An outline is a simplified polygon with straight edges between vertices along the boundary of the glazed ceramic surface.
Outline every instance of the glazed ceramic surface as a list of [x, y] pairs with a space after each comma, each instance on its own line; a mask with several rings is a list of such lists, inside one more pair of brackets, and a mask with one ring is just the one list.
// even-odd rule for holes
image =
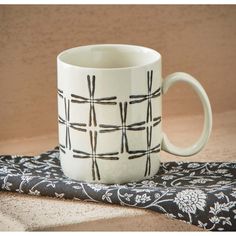
[[[188, 156], [199, 152], [205, 145], [211, 132], [212, 120], [211, 107], [207, 96], [201, 85], [191, 76], [185, 73], [175, 73], [162, 80], [161, 65], [161, 54], [151, 49], [138, 46], [126, 45], [106, 44], [104, 45], [90, 45], [69, 49], [59, 54], [57, 59], [58, 67], [58, 107], [60, 158], [61, 164], [64, 174], [72, 179], [91, 182], [112, 183], [122, 183], [150, 178], [157, 173], [160, 163], [160, 149], [181, 156]], [[177, 81], [183, 81], [189, 83], [197, 93], [203, 104], [205, 117], [203, 132], [198, 141], [189, 148], [182, 149], [171, 144], [167, 137], [162, 131], [162, 95], [167, 91], [169, 87]]]

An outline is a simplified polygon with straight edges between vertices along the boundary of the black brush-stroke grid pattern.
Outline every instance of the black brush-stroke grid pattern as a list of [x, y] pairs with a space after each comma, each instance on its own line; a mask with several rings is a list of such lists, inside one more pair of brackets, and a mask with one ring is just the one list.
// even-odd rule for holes
[[66, 118], [62, 118], [62, 117], [59, 113], [58, 118], [59, 124], [64, 125], [66, 129], [65, 142], [65, 147], [71, 150], [71, 145], [70, 128], [71, 128], [75, 130], [82, 131], [80, 132], [85, 132], [87, 131], [86, 126], [88, 126], [84, 123], [70, 122], [70, 99], [63, 97], [63, 93], [59, 93], [61, 94], [59, 96], [63, 99], [64, 103], [64, 117]]
[[145, 177], [150, 175], [151, 171], [151, 154], [157, 153], [160, 152], [160, 144], [158, 144], [151, 148], [152, 144], [152, 131], [153, 127], [157, 126], [161, 121], [161, 116], [160, 116], [153, 118], [152, 109], [152, 99], [159, 97], [161, 94], [161, 88], [157, 88], [154, 92], [152, 92], [153, 78], [153, 70], [149, 71], [147, 71], [147, 94], [133, 95], [130, 96], [130, 104], [143, 103], [141, 102], [147, 101], [147, 105], [146, 122], [147, 123], [146, 128], [146, 134], [147, 146], [146, 150], [129, 150], [129, 154], [130, 154], [129, 158], [130, 160], [146, 156], [146, 162], [144, 174]]
[[59, 144], [59, 150], [63, 153], [65, 154], [66, 153], [65, 146], [66, 145]]
[[57, 93], [60, 98], [63, 98], [63, 94], [64, 94], [63, 90], [62, 90], [58, 88], [58, 89]]
[[75, 158], [88, 159], [86, 158], [92, 159], [92, 176], [93, 180], [101, 180], [99, 168], [98, 166], [97, 159], [106, 160], [117, 160], [120, 158], [116, 155], [120, 154], [117, 152], [99, 153], [97, 153], [97, 147], [98, 133], [99, 132], [90, 130], [89, 133], [90, 138], [91, 152], [89, 153], [81, 150], [73, 149], [73, 157]]
[[149, 71], [147, 71], [147, 84], [148, 92], [147, 94], [133, 95], [130, 96], [130, 100], [132, 100], [128, 103], [133, 104], [140, 103], [146, 101], [147, 101], [147, 107], [146, 122], [152, 121], [152, 99], [159, 97], [161, 94], [161, 88], [156, 89], [153, 93], [152, 91], [153, 77], [153, 70]]
[[[127, 124], [127, 110], [128, 102], [119, 102], [120, 113], [121, 125], [116, 125], [100, 124], [99, 127], [100, 128], [99, 132], [102, 133], [118, 131], [121, 131], [121, 153], [125, 151], [130, 154], [134, 154], [135, 153], [140, 155], [133, 155], [129, 156], [129, 159], [132, 159], [147, 155], [146, 167], [144, 176], [150, 175], [151, 165], [150, 152], [156, 152], [155, 147], [151, 149], [149, 143], [151, 142], [151, 138], [149, 134], [149, 129], [145, 124], [151, 125], [154, 127], [161, 122], [161, 116], [153, 118], [152, 112], [152, 108], [151, 99], [160, 96], [160, 89], [158, 89], [152, 93], [152, 89], [153, 71], [149, 72], [148, 70], [147, 77], [148, 95], [131, 95], [130, 98], [131, 99], [130, 104], [139, 103], [147, 100], [148, 102], [146, 121], [137, 122], [132, 124]], [[72, 103], [89, 103], [90, 107], [89, 114], [89, 126], [97, 126], [97, 122], [95, 108], [94, 104], [113, 105], [117, 105], [116, 101], [117, 97], [115, 96], [99, 98], [94, 98], [95, 92], [95, 80], [96, 78], [93, 74], [92, 78], [87, 74], [87, 81], [89, 94], [89, 98], [88, 98], [73, 94], [71, 94], [72, 99], [71, 100]], [[66, 98], [64, 98], [65, 108], [65, 119], [62, 119], [59, 115], [59, 123], [66, 125], [66, 144], [64, 150], [62, 145], [60, 145], [60, 150], [65, 154], [65, 148], [69, 147], [71, 150], [70, 127], [78, 131], [87, 132], [87, 125], [84, 123], [70, 123], [70, 100], [68, 99], [66, 103]], [[132, 131], [137, 131], [144, 130], [146, 127], [147, 133], [147, 151], [142, 150], [132, 151], [130, 153], [128, 142], [127, 134], [127, 130]], [[95, 173], [100, 180], [100, 175], [96, 159], [96, 158], [91, 152], [91, 155], [83, 156], [85, 158], [92, 157], [92, 173], [94, 179], [95, 177]], [[63, 91], [58, 88], [58, 95], [63, 98]], [[94, 136], [97, 142], [97, 132]], [[76, 150], [73, 151], [82, 152], [77, 150]], [[152, 129], [151, 130], [150, 134], [152, 134]], [[132, 100], [133, 97], [136, 100]], [[89, 154], [84, 152], [83, 154]], [[91, 141], [91, 135], [90, 138]]]
[[158, 144], [153, 147], [151, 147], [152, 145], [152, 126], [148, 126], [147, 125], [146, 130], [147, 148], [144, 150], [130, 150], [129, 153], [130, 154], [129, 159], [134, 159], [139, 158], [145, 156], [146, 156], [146, 164], [145, 169], [144, 176], [149, 176], [151, 172], [151, 154], [157, 153], [160, 152], [160, 144]]
[[128, 103], [126, 102], [122, 103], [121, 101], [119, 104], [120, 114], [120, 118], [121, 124], [119, 125], [101, 124], [99, 126], [100, 130], [98, 131], [101, 133], [107, 133], [117, 131], [121, 131], [121, 153], [123, 153], [125, 148], [126, 153], [127, 152], [130, 151], [129, 150], [127, 134], [127, 130], [132, 131], [137, 131], [144, 130], [145, 128], [145, 121], [137, 122], [132, 124], [128, 124], [127, 126], [127, 109]]
[[72, 103], [87, 104], [91, 105], [90, 106], [89, 113], [89, 126], [97, 126], [97, 121], [95, 108], [95, 104], [106, 105], [116, 105], [117, 103], [116, 101], [117, 97], [115, 96], [105, 97], [99, 98], [95, 98], [95, 82], [96, 78], [94, 74], [92, 77], [92, 79], [90, 75], [87, 76], [88, 89], [89, 93], [89, 97], [85, 97], [74, 94], [71, 94], [72, 99], [71, 100]]
[[[127, 124], [127, 113], [128, 103], [126, 102], [122, 103], [122, 102], [119, 103], [120, 113], [120, 117], [121, 123], [120, 125], [100, 124], [99, 127], [100, 128], [99, 132], [102, 133], [106, 133], [118, 131], [121, 131], [121, 153], [123, 153], [125, 148], [126, 153], [127, 152], [129, 152], [129, 148], [127, 135], [127, 131], [138, 131], [145, 130], [146, 124], [146, 122], [144, 121], [136, 122], [131, 124]], [[161, 117], [159, 116], [160, 117], [155, 117], [152, 121], [153, 127], [157, 126], [161, 121]]]
[[65, 119], [63, 119], [60, 115], [59, 113], [58, 118], [59, 124], [64, 125], [66, 130], [65, 141], [65, 147], [69, 149], [69, 150], [71, 149], [71, 145], [70, 130], [70, 122], [69, 124], [70, 118], [70, 100], [65, 98], [65, 97], [63, 98], [64, 104], [64, 115]]

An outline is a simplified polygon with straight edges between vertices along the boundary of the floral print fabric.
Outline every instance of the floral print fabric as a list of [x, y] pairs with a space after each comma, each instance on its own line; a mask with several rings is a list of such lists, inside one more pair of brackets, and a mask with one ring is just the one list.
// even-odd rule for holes
[[153, 177], [147, 180], [120, 185], [116, 184], [110, 185], [88, 183], [75, 181], [68, 178], [64, 175], [60, 167], [58, 147], [55, 149], [34, 157], [24, 156], [10, 156], [8, 155], [0, 156], [0, 190], [7, 191], [60, 198], [101, 202], [148, 209], [164, 214], [172, 218], [181, 220], [208, 230], [236, 230], [236, 163], [216, 162], [168, 162], [162, 163], [159, 172]]

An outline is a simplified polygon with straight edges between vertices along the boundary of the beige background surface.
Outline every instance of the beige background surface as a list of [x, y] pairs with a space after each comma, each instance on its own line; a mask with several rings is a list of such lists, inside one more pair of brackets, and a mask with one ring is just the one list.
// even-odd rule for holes
[[[176, 71], [182, 71], [189, 72], [200, 81], [208, 93], [214, 113], [236, 109], [236, 81], [235, 77], [236, 71], [236, 6], [148, 6], [111, 5], [99, 6], [94, 5], [90, 6], [83, 5], [77, 6], [6, 6], [0, 5], [0, 95], [1, 99], [0, 118], [0, 141], [14, 138], [29, 137], [57, 132], [56, 81], [56, 55], [64, 49], [81, 45], [100, 43], [122, 43], [142, 45], [158, 50], [163, 55], [163, 76]], [[185, 85], [180, 84], [169, 91], [164, 100], [164, 117], [183, 115], [197, 114], [201, 112], [201, 106], [195, 94]]]

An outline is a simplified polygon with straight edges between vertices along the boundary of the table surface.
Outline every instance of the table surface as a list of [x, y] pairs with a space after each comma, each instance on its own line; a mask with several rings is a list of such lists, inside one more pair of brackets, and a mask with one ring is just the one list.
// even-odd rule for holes
[[[19, 230], [23, 231], [36, 230], [102, 230], [114, 231], [129, 230], [146, 231], [150, 230], [167, 231], [191, 231], [202, 230], [197, 227], [178, 220], [173, 220], [161, 214], [147, 210], [124, 207], [112, 205], [85, 202], [68, 200], [61, 200], [44, 197], [37, 197], [14, 193], [0, 192], [0, 230]], [[162, 152], [162, 157], [161, 161], [227, 161], [231, 162], [236, 160], [236, 147], [235, 143], [236, 137], [236, 111], [226, 111], [228, 112], [213, 114], [213, 128], [211, 137], [207, 145], [201, 152], [194, 156], [184, 158], [175, 156]], [[163, 128], [170, 138], [174, 143], [183, 146], [190, 144], [198, 137], [201, 132], [203, 116], [189, 116], [187, 117], [178, 117], [164, 120]], [[52, 148], [57, 145], [57, 134], [38, 137], [33, 137], [29, 139], [13, 140], [5, 141], [0, 143], [0, 154], [17, 154], [34, 155]]]

